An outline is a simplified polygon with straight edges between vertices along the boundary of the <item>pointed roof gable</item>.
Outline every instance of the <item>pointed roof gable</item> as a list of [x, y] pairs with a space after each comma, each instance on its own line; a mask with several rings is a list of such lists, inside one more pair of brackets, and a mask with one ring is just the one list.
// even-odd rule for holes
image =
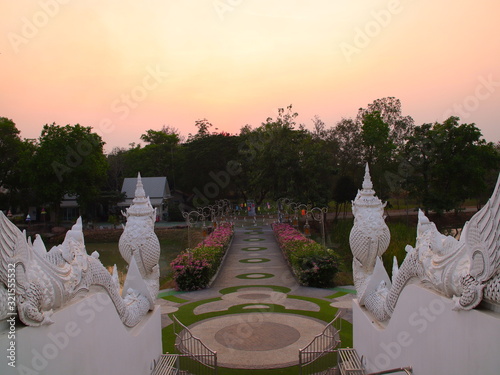
[[[167, 179], [166, 177], [141, 177], [143, 189], [146, 197], [149, 197], [150, 201], [153, 206], [158, 206], [164, 201], [162, 200], [171, 198], [171, 195]], [[122, 187], [122, 193], [125, 193], [126, 197], [125, 201], [120, 203], [119, 206], [128, 206], [132, 204], [135, 196], [137, 184], [137, 178], [125, 178]]]

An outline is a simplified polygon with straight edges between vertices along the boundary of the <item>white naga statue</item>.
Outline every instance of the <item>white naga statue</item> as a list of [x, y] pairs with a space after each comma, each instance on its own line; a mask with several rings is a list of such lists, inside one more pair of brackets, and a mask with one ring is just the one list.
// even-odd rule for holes
[[[485, 206], [472, 217], [464, 226], [459, 240], [441, 234], [433, 223], [420, 210], [415, 247], [406, 246], [407, 255], [399, 268], [395, 259], [393, 268], [392, 283], [383, 281], [383, 271], [370, 274], [359, 272], [365, 266], [353, 267], [355, 280], [360, 280], [356, 286], [361, 293], [360, 304], [365, 306], [380, 321], [388, 320], [392, 315], [400, 295], [405, 286], [412, 282], [421, 282], [426, 286], [454, 300], [456, 310], [469, 310], [474, 308], [483, 300], [493, 304], [500, 304], [500, 176], [494, 192]], [[363, 245], [350, 241], [353, 254], [373, 251], [366, 244], [364, 250], [357, 247]], [[356, 220], [364, 220], [364, 217], [357, 217]]]
[[350, 234], [350, 244], [353, 255], [353, 265], [354, 281], [359, 300], [363, 301], [365, 296], [365, 292], [375, 268], [377, 261], [388, 248], [390, 241], [390, 232], [384, 220], [384, 209], [386, 205], [375, 194], [369, 171], [368, 163], [365, 169], [365, 174], [363, 184], [352, 204], [352, 209], [354, 217], [354, 225]]
[[127, 222], [119, 241], [119, 249], [122, 256], [129, 265], [133, 257], [138, 267], [141, 275], [148, 287], [151, 298], [154, 300], [159, 290], [159, 268], [160, 246], [158, 238], [154, 231], [154, 227], [156, 216], [156, 211], [150, 203], [149, 197], [146, 197], [141, 178], [140, 173], [138, 175], [133, 204], [122, 214], [127, 218]]
[[[90, 287], [100, 287], [105, 290], [111, 299], [123, 323], [129, 327], [135, 326], [149, 310], [154, 309], [154, 299], [151, 295], [149, 285], [154, 284], [153, 275], [149, 274], [145, 281], [136, 265], [136, 257], [127, 259], [130, 265], [121, 297], [116, 269], [112, 276], [98, 259], [99, 255], [96, 251], [90, 257], [86, 252], [80, 217], [76, 223], [67, 233], [62, 244], [54, 247], [47, 251], [41, 238], [37, 235], [33, 244], [0, 210], [0, 321], [17, 313], [23, 323], [30, 326], [36, 326], [53, 323], [51, 316], [54, 310], [62, 307], [80, 293], [89, 291]], [[147, 252], [149, 248], [144, 247], [139, 253], [142, 259], [153, 259], [156, 255], [150, 256]], [[158, 276], [158, 265], [150, 266], [154, 275]], [[120, 240], [120, 246], [127, 248], [127, 239]], [[137, 245], [135, 244], [129, 248], [136, 249]], [[146, 263], [141, 261], [141, 266]]]

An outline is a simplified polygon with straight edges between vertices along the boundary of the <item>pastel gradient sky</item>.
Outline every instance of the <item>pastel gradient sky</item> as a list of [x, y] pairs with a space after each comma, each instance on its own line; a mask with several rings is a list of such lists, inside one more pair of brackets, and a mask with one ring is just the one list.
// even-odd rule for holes
[[298, 121], [312, 129], [312, 119], [316, 114], [330, 127], [343, 117], [355, 117], [358, 109], [379, 98], [393, 95], [402, 101], [404, 115], [411, 115], [417, 124], [439, 121], [453, 114], [466, 123], [476, 122], [487, 141], [500, 141], [500, 1], [442, 0], [309, 0], [62, 0], [10, 1], [2, 0], [0, 4], [0, 116], [11, 118], [20, 130], [22, 138], [37, 138], [45, 123], [90, 125], [105, 139], [107, 152], [116, 146], [127, 147], [146, 131], [168, 125], [178, 128], [184, 136], [196, 132], [195, 121], [206, 117], [220, 131], [236, 133], [246, 124], [257, 127], [269, 116], [275, 117], [278, 108], [290, 105], [299, 113]]

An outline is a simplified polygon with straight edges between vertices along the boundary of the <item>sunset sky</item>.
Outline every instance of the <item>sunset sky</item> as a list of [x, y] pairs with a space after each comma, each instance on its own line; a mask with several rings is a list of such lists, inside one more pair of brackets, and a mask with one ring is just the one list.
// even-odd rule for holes
[[401, 100], [404, 115], [411, 115], [417, 124], [440, 121], [451, 115], [458, 115], [464, 123], [476, 123], [487, 141], [500, 141], [500, 1], [360, 0], [75, 0], [5, 1], [0, 2], [0, 116], [13, 119], [24, 138], [37, 138], [45, 123], [90, 125], [104, 138], [106, 151], [118, 146], [127, 148], [148, 129], [160, 130], [163, 124], [178, 128], [183, 136], [196, 132], [195, 121], [206, 117], [219, 131], [237, 133], [245, 123], [257, 127], [268, 117], [275, 117], [278, 108], [292, 104], [300, 122], [311, 128], [313, 116], [317, 115], [330, 127], [343, 117], [355, 117], [358, 109], [379, 98], [393, 96]]

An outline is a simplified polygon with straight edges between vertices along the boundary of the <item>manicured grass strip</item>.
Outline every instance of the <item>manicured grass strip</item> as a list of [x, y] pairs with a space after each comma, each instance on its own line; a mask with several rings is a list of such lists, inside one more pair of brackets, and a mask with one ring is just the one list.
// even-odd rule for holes
[[263, 258], [250, 258], [246, 259], [243, 259], [239, 260], [239, 262], [244, 263], [255, 264], [269, 262], [270, 260], [271, 259]]
[[237, 292], [241, 289], [248, 288], [268, 288], [273, 290], [274, 291], [283, 293], [288, 294], [291, 290], [292, 289], [285, 287], [281, 286], [267, 285], [248, 285], [244, 286], [240, 286], [230, 287], [219, 290], [219, 294], [220, 293], [224, 295]]
[[349, 294], [345, 292], [338, 292], [336, 293], [335, 293], [331, 295], [325, 297], [325, 298], [330, 299], [332, 299], [340, 297]]
[[245, 248], [241, 248], [241, 250], [246, 251], [258, 251], [265, 250], [268, 248], [266, 247], [243, 247]]
[[157, 296], [157, 298], [162, 298], [166, 296], [170, 296], [180, 294], [184, 293], [183, 292], [172, 289], [170, 289], [168, 290], [160, 291]]
[[250, 232], [246, 232], [243, 234], [250, 235], [255, 235], [262, 234], [265, 232], [261, 231], [248, 231]]
[[171, 302], [178, 303], [184, 303], [190, 301], [188, 300], [177, 297], [173, 295], [168, 295], [160, 298], [167, 300]]
[[336, 288], [331, 288], [330, 290], [338, 292], [344, 292], [350, 294], [357, 294], [355, 289], [344, 288], [340, 287], [334, 287]]
[[250, 242], [256, 242], [263, 241], [266, 239], [260, 238], [250, 238], [246, 239], [242, 239], [245, 241]]
[[[195, 315], [193, 312], [195, 308], [203, 304], [221, 300], [221, 298], [214, 298], [190, 303], [180, 307], [178, 311], [168, 315], [172, 318], [173, 314], [184, 324], [188, 326], [196, 322], [215, 317], [226, 315], [252, 312], [259, 313], [268, 312], [287, 313], [298, 315], [307, 316], [328, 322], [332, 320], [336, 313], [337, 309], [330, 306], [329, 302], [309, 297], [289, 295], [288, 298], [300, 299], [315, 303], [320, 307], [320, 311], [316, 312], [299, 310], [287, 310], [282, 305], [264, 304], [270, 308], [266, 309], [244, 309], [243, 307], [253, 305], [251, 304], [246, 304], [234, 306], [225, 311], [212, 312], [199, 315]], [[298, 365], [284, 368], [267, 370], [267, 369], [258, 370], [254, 369], [235, 369], [219, 367], [218, 374], [227, 375], [285, 375], [298, 373]], [[162, 330], [162, 334], [163, 352], [175, 353], [175, 337], [173, 329], [173, 323]], [[346, 321], [342, 321], [341, 336], [341, 347], [352, 347], [352, 324]], [[267, 287], [277, 291], [287, 293], [291, 291], [289, 288], [276, 286], [267, 286], [256, 285], [252, 286], [241, 286], [226, 288], [219, 291], [223, 294], [234, 293], [243, 288], [258, 287]]]
[[[295, 312], [298, 315], [310, 316], [324, 321], [329, 323], [335, 316], [338, 310], [337, 308], [330, 306], [330, 302], [310, 297], [299, 296], [293, 295], [288, 295], [288, 299], [289, 298], [299, 299], [311, 302], [317, 304], [320, 308], [320, 312], [315, 312], [299, 310]], [[352, 325], [349, 321], [342, 320], [341, 325], [341, 347], [352, 347], [353, 343], [353, 338]], [[291, 312], [293, 310], [287, 310], [287, 312]]]
[[248, 273], [244, 274], [241, 274], [236, 276], [237, 278], [242, 279], [256, 279], [254, 280], [262, 279], [271, 278], [275, 276], [274, 274], [266, 273]]
[[[199, 321], [213, 317], [218, 316], [216, 312], [212, 313], [208, 313], [199, 315], [195, 315], [194, 312], [195, 308], [206, 303], [213, 302], [222, 300], [220, 298], [214, 298], [205, 300], [198, 301], [181, 306], [179, 308], [175, 313], [168, 314], [171, 319], [174, 315], [182, 323], [187, 326]], [[171, 324], [166, 327], [162, 329], [162, 339], [163, 353], [175, 353], [175, 337], [173, 324]]]

